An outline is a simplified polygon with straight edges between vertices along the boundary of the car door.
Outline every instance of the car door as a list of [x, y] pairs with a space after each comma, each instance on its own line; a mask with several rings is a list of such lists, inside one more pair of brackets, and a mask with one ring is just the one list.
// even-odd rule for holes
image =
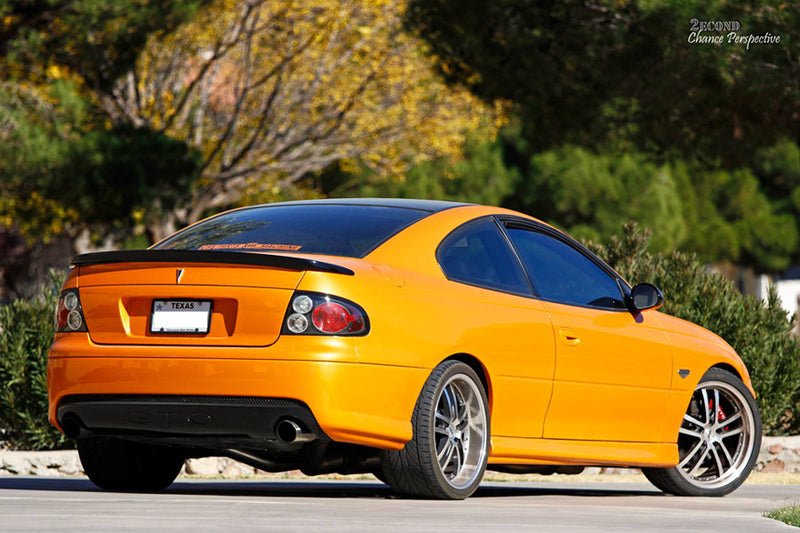
[[534, 291], [550, 314], [556, 337], [556, 363], [552, 398], [546, 415], [543, 437], [553, 439], [643, 442], [660, 442], [671, 383], [672, 353], [668, 338], [661, 328], [657, 311], [631, 312], [625, 304], [625, 284], [613, 271], [573, 240], [546, 226], [508, 219], [504, 223], [505, 230], [517, 251], [534, 286]]

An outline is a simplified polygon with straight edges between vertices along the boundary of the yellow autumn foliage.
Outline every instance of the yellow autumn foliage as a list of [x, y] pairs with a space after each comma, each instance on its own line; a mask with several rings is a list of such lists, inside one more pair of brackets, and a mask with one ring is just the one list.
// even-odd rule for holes
[[402, 29], [405, 0], [218, 0], [177, 31], [152, 38], [138, 61], [135, 74], [120, 81], [114, 93], [116, 108], [132, 121], [158, 129], [199, 149], [204, 157], [202, 180], [189, 209], [197, 213], [237, 200], [246, 191], [275, 192], [336, 161], [359, 159], [385, 176], [396, 176], [420, 161], [435, 158], [459, 159], [467, 134], [491, 139], [503, 118], [502, 108], [488, 106], [464, 89], [448, 87], [436, 73], [434, 60], [427, 55], [423, 42]]
[[15, 198], [10, 195], [0, 195], [0, 227], [10, 228], [19, 234], [25, 236], [29, 246], [39, 240], [47, 243], [53, 236], [61, 234], [64, 230], [66, 225], [76, 222], [79, 218], [76, 210], [65, 207], [59, 202], [44, 197], [35, 192], [26, 198]]

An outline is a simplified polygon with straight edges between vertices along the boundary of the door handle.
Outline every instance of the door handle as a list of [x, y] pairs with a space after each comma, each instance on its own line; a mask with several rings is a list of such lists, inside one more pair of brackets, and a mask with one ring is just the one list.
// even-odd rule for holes
[[580, 339], [573, 329], [569, 328], [563, 327], [559, 329], [559, 334], [564, 343], [568, 345], [573, 346], [580, 344]]

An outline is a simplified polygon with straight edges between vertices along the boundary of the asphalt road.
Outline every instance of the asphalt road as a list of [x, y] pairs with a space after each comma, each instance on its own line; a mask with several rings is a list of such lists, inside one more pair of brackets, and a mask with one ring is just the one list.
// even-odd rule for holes
[[189, 531], [193, 533], [232, 531], [332, 531], [336, 532], [377, 531], [382, 533], [398, 531], [475, 532], [499, 533], [504, 531], [603, 532], [763, 532], [798, 531], [784, 524], [761, 517], [762, 512], [800, 501], [800, 485], [746, 485], [725, 498], [678, 498], [662, 494], [646, 484], [606, 483], [485, 483], [471, 499], [459, 502], [423, 501], [394, 498], [386, 486], [376, 481], [257, 481], [179, 480], [161, 495], [101, 492], [83, 478], [46, 478], [0, 477], [0, 532], [36, 531], [125, 532]]

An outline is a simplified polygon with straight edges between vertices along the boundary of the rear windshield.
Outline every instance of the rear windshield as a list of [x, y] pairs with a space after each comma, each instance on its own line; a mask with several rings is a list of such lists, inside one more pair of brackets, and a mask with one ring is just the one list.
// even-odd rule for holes
[[254, 251], [318, 254], [351, 257], [363, 257], [399, 231], [429, 214], [426, 210], [379, 206], [321, 204], [307, 205], [268, 206], [239, 210], [217, 216], [181, 231], [154, 247], [156, 249]]

